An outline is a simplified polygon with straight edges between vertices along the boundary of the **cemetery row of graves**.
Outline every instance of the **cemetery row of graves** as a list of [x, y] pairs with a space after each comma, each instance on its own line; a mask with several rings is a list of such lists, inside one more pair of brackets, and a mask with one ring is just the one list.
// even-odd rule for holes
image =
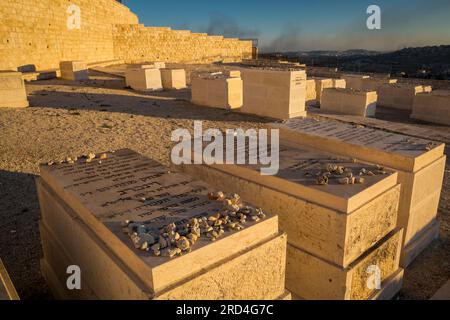
[[[88, 155], [68, 155], [64, 161], [52, 161], [41, 165], [36, 183], [41, 215], [39, 223], [43, 254], [40, 265], [42, 273], [55, 298], [65, 299], [274, 300], [306, 299], [369, 300], [393, 299], [402, 289], [404, 271], [439, 235], [438, 210], [446, 161], [443, 143], [353, 124], [309, 117], [307, 106], [332, 114], [373, 117], [378, 105], [410, 111], [412, 118], [446, 125], [450, 124], [450, 93], [425, 86], [399, 84], [395, 79], [344, 74], [341, 78], [308, 77], [303, 65], [288, 63], [259, 65], [256, 61], [227, 71], [199, 74], [187, 81], [186, 70], [178, 68], [167, 68], [163, 62], [127, 66], [122, 73], [126, 86], [136, 91], [150, 93], [165, 90], [190, 90], [192, 103], [207, 108], [218, 108], [272, 119], [264, 127], [279, 130], [279, 171], [274, 175], [261, 175], [262, 164], [234, 164], [216, 163], [164, 165], [131, 149], [111, 150], [94, 150]], [[28, 107], [28, 102], [22, 73], [10, 71], [0, 73], [0, 107]], [[60, 64], [59, 76], [74, 83], [90, 79], [87, 64], [81, 61], [65, 61]], [[83, 273], [81, 290], [69, 290], [66, 285], [69, 265], [79, 266]], [[2, 274], [5, 296], [16, 299], [14, 288], [5, 270]], [[250, 144], [234, 150], [249, 156], [255, 147]], [[168, 143], [171, 137], [162, 137], [154, 143]]]

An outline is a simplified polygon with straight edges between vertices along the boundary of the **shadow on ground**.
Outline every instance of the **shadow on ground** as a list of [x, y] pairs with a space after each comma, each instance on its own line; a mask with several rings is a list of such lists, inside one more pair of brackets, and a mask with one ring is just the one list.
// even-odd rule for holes
[[91, 76], [89, 80], [75, 81], [60, 79], [62, 78], [43, 80], [35, 81], [26, 83], [26, 86], [32, 87], [35, 86], [56, 86], [73, 87], [96, 88], [103, 89], [107, 88], [112, 89], [124, 89], [126, 86], [125, 81], [123, 78], [100, 74], [96, 76]]
[[377, 106], [377, 109], [375, 118], [378, 119], [393, 122], [409, 124], [420, 125], [427, 125], [431, 127], [435, 130], [439, 129], [448, 130], [450, 133], [450, 127], [448, 126], [431, 123], [428, 122], [410, 118], [411, 111], [406, 110], [402, 110], [390, 108], [385, 107]]
[[[450, 277], [450, 193], [446, 190], [450, 190], [450, 159], [447, 157], [446, 169], [438, 212], [438, 219], [440, 223], [440, 237], [425, 250], [406, 270], [404, 284], [401, 296], [402, 299], [410, 299], [421, 300], [431, 298], [438, 289], [447, 282]], [[450, 151], [447, 146], [446, 155]]]
[[238, 121], [261, 123], [273, 121], [273, 119], [263, 118], [223, 109], [211, 108], [194, 105], [181, 96], [187, 96], [186, 90], [177, 90], [157, 93], [145, 94], [138, 94], [132, 91], [125, 91], [117, 94], [111, 93], [99, 93], [68, 91], [55, 91], [43, 89], [45, 90], [33, 91], [29, 96], [30, 107], [40, 107], [73, 110], [87, 110], [111, 112], [125, 113], [136, 115], [149, 116], [159, 118], [168, 118], [188, 120], [208, 120], [221, 122]]
[[18, 292], [21, 299], [47, 299], [51, 297], [44, 280], [41, 275], [39, 263], [42, 253], [38, 223], [40, 217], [40, 213], [36, 189], [34, 181], [35, 175], [14, 172], [0, 171], [0, 256], [3, 261]]

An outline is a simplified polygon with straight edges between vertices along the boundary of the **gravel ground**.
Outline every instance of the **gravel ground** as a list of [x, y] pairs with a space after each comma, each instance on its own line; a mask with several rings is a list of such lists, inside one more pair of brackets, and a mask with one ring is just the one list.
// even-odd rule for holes
[[[31, 107], [23, 109], [0, 109], [0, 254], [22, 299], [47, 299], [51, 297], [39, 269], [39, 260], [42, 256], [38, 225], [40, 213], [33, 179], [39, 174], [39, 164], [66, 157], [113, 149], [130, 148], [168, 165], [171, 146], [170, 137], [172, 130], [179, 128], [192, 129], [194, 120], [204, 120], [204, 128], [248, 128], [261, 126], [267, 119], [233, 113], [228, 111], [198, 107], [183, 100], [189, 98], [189, 91], [165, 92], [151, 95], [138, 93], [125, 89], [122, 79], [96, 73], [89, 81], [76, 83], [62, 80], [39, 81], [26, 84]], [[450, 278], [450, 179], [447, 172], [439, 212], [441, 224], [441, 239], [413, 263], [406, 273], [405, 286], [400, 297], [406, 299], [427, 299]], [[216, 70], [217, 66], [201, 66], [202, 70]], [[188, 71], [198, 72], [199, 67], [191, 66]]]

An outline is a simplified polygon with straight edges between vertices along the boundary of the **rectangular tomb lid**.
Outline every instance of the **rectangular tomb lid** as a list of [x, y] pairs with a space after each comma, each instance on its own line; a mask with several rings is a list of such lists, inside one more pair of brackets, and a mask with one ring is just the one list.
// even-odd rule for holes
[[432, 141], [403, 135], [366, 127], [335, 121], [318, 120], [310, 118], [296, 118], [280, 123], [274, 123], [269, 126], [280, 129], [280, 137], [302, 145], [309, 145], [330, 152], [389, 167], [398, 170], [413, 172], [417, 171], [443, 156], [445, 145], [441, 143]]
[[85, 159], [79, 159], [73, 164], [67, 163], [49, 166], [45, 165], [41, 166], [41, 176], [44, 182], [64, 201], [72, 208], [88, 227], [92, 229], [106, 245], [118, 255], [125, 263], [130, 264], [137, 274], [155, 291], [160, 290], [210, 266], [224, 259], [278, 234], [277, 217], [269, 215], [258, 223], [248, 223], [242, 231], [226, 231], [224, 235], [215, 242], [200, 239], [193, 247], [191, 253], [175, 258], [156, 257], [146, 252], [135, 249], [130, 239], [122, 232], [121, 222], [128, 220], [145, 223], [151, 227], [160, 228], [172, 223], [186, 223], [190, 218], [205, 215], [210, 216], [223, 207], [221, 202], [209, 200], [207, 194], [215, 190], [203, 182], [194, 180], [187, 175], [172, 171], [157, 162], [128, 149], [124, 149], [111, 153], [107, 153], [107, 158], [101, 160], [97, 157], [88, 164]]
[[[260, 168], [269, 166], [259, 164], [255, 165], [251, 164], [211, 164], [210, 167], [239, 177], [316, 204], [345, 213], [350, 213], [377, 197], [397, 184], [397, 172], [384, 169], [385, 173], [371, 176], [362, 174], [365, 182], [361, 184], [345, 185], [339, 183], [339, 179], [346, 177], [346, 173], [339, 175], [333, 175], [329, 180], [327, 185], [317, 185], [318, 172], [323, 172], [329, 164], [351, 169], [355, 177], [360, 177], [359, 172], [363, 169], [374, 172], [378, 172], [376, 166], [358, 163], [349, 158], [339, 157], [307, 147], [292, 146], [287, 143], [281, 142], [279, 154], [279, 172], [274, 175], [261, 175]], [[256, 151], [247, 142], [245, 148], [237, 147], [235, 142], [235, 156], [239, 150], [245, 152], [247, 160], [250, 150]]]
[[365, 96], [369, 95], [370, 96], [376, 95], [376, 91], [360, 89], [346, 88], [327, 88], [326, 90], [334, 91], [337, 93], [345, 94], [350, 95], [354, 95]]
[[[240, 78], [240, 72], [238, 71], [231, 71], [230, 73], [226, 72], [203, 73], [198, 74], [196, 78], [194, 79], [199, 80], [197, 79], [206, 80], [221, 80], [233, 78]], [[236, 73], [239, 72], [239, 74]]]
[[[287, 75], [291, 75], [295, 77], [295, 80], [305, 80], [307, 79], [307, 75], [305, 70], [301, 69], [296, 69], [298, 68], [291, 69], [272, 67], [246, 67], [241, 69], [243, 77], [246, 73], [258, 73], [262, 75], [263, 76], [275, 76], [280, 75], [282, 76]], [[260, 83], [263, 84], [264, 82]]]
[[353, 74], [345, 74], [341, 77], [357, 78], [362, 79], [367, 79], [371, 77], [369, 75]]

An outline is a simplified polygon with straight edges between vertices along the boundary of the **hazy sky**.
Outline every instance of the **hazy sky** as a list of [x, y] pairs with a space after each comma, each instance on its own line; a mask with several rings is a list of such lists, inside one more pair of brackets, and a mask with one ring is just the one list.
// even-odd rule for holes
[[[141, 22], [148, 26], [169, 26], [175, 29], [189, 29], [195, 32], [207, 32], [211, 34], [220, 34], [231, 37], [258, 38], [260, 42], [259, 46], [263, 51], [278, 50], [355, 49], [392, 50], [410, 46], [450, 44], [450, 0], [384, 0], [380, 1], [352, 0], [339, 1], [333, 0], [239, 0], [178, 0], [155, 1], [149, 0], [127, 0], [123, 1], [140, 17]], [[366, 12], [368, 6], [374, 4], [380, 6], [382, 14], [381, 18], [382, 30], [367, 30], [366, 21], [369, 16]]]

